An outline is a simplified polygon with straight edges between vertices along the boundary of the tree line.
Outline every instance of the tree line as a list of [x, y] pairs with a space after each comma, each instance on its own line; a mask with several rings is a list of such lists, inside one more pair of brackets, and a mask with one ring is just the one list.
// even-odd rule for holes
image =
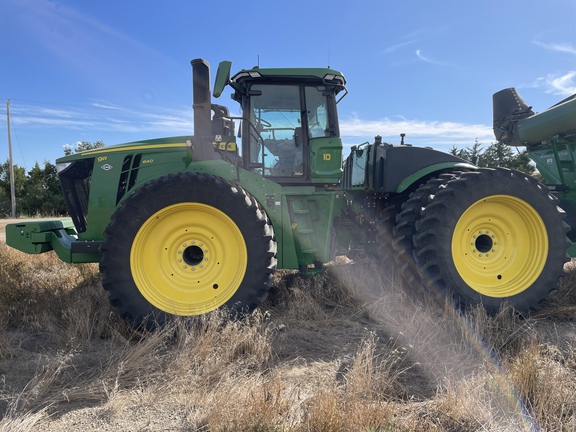
[[500, 167], [509, 168], [524, 172], [531, 175], [535, 175], [536, 170], [530, 159], [525, 151], [520, 151], [515, 148], [509, 146], [498, 142], [493, 143], [484, 149], [477, 139], [473, 146], [462, 149], [452, 148], [450, 153], [467, 160], [480, 167]]
[[[45, 161], [42, 168], [37, 162], [32, 169], [27, 172], [24, 168], [14, 165], [15, 192], [17, 207], [17, 216], [63, 216], [67, 214], [66, 206], [59, 183], [55, 164]], [[519, 152], [513, 148], [500, 143], [493, 143], [484, 149], [480, 143], [476, 140], [473, 146], [462, 149], [454, 147], [450, 150], [451, 154], [470, 161], [480, 167], [494, 167], [498, 166], [516, 169], [534, 175], [535, 168], [525, 152]], [[0, 166], [0, 218], [5, 218], [11, 216], [11, 202], [9, 161]], [[65, 156], [78, 152], [103, 147], [104, 143], [98, 141], [93, 143], [82, 141], [73, 146], [66, 146], [64, 150]]]

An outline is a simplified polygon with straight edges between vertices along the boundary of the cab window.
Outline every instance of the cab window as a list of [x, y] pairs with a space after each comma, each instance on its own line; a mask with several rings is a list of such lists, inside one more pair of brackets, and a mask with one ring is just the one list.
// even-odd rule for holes
[[309, 139], [334, 136], [336, 130], [331, 126], [329, 105], [333, 100], [325, 86], [309, 86], [290, 84], [253, 84], [249, 91], [250, 96], [249, 117], [251, 125], [249, 152], [249, 165], [253, 171], [265, 176], [276, 177], [304, 178], [308, 174], [305, 168], [307, 164]]
[[250, 119], [263, 140], [256, 136], [252, 136], [250, 149], [251, 161], [261, 164], [256, 170], [263, 170], [263, 174], [267, 176], [283, 177], [290, 176], [303, 176], [303, 155], [304, 157], [301, 117], [300, 87], [292, 85], [252, 85], [251, 90], [251, 100]]
[[327, 99], [323, 92], [324, 87], [306, 87], [305, 91], [307, 108], [308, 132], [310, 138], [316, 138], [330, 136], [328, 124], [327, 103]]

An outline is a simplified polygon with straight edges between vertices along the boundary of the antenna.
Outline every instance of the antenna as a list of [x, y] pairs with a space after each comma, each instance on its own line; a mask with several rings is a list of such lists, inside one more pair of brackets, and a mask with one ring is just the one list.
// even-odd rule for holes
[[330, 68], [331, 58], [331, 38], [329, 35], [328, 42], [328, 68]]

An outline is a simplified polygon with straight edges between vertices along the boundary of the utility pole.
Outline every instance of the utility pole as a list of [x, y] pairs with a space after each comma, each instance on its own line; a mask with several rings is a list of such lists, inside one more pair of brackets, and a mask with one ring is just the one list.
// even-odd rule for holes
[[15, 187], [14, 172], [12, 150], [11, 136], [10, 121], [10, 99], [8, 99], [6, 103], [7, 107], [7, 126], [8, 134], [9, 156], [10, 179], [11, 201], [11, 217], [14, 218], [16, 217], [16, 208]]

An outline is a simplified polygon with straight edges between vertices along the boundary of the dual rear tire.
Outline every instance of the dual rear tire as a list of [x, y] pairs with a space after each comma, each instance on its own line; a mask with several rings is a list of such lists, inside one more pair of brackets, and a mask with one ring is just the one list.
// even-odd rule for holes
[[406, 202], [397, 217], [394, 235], [398, 264], [406, 278], [413, 283], [418, 279], [434, 293], [444, 296], [452, 294], [457, 303], [464, 305], [482, 303], [490, 313], [495, 313], [505, 304], [523, 312], [537, 309], [557, 287], [558, 278], [563, 274], [563, 265], [568, 259], [566, 248], [571, 244], [566, 235], [569, 229], [564, 220], [564, 213], [558, 206], [558, 200], [549, 193], [548, 189], [534, 178], [521, 172], [498, 168], [445, 174], [430, 180], [415, 191]]

